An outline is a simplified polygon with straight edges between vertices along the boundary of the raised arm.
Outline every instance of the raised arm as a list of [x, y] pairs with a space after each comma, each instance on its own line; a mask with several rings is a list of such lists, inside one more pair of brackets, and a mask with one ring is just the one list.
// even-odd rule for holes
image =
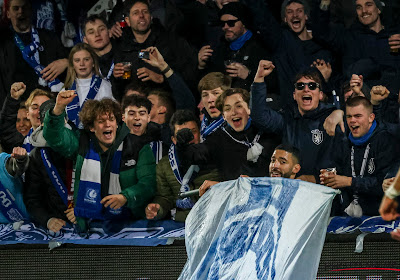
[[250, 102], [251, 116], [253, 120], [260, 129], [266, 132], [271, 133], [282, 134], [285, 125], [283, 116], [277, 112], [273, 110], [267, 106], [266, 97], [266, 91], [267, 91], [264, 79], [267, 76], [272, 72], [275, 67], [271, 61], [261, 60], [251, 88], [251, 98]]
[[13, 147], [22, 146], [24, 140], [24, 136], [17, 131], [16, 127], [17, 115], [19, 108], [22, 94], [25, 92], [26, 88], [25, 84], [21, 82], [17, 82], [12, 84], [11, 88], [10, 93], [6, 98], [0, 115], [0, 139], [2, 147], [7, 153], [10, 153]]
[[281, 41], [282, 37], [282, 27], [279, 22], [276, 21], [269, 8], [265, 1], [255, 0], [242, 0], [241, 2], [247, 6], [250, 10], [252, 14], [254, 26], [256, 30], [260, 32], [261, 37], [267, 46], [273, 51], [277, 50]]
[[20, 176], [27, 170], [29, 162], [29, 158], [26, 149], [25, 149], [21, 147], [15, 147], [12, 152], [11, 157], [7, 160], [6, 165], [7, 172], [12, 176], [14, 177], [18, 177]]
[[79, 147], [79, 137], [77, 132], [71, 130], [65, 127], [65, 108], [74, 98], [76, 96], [75, 91], [71, 90], [61, 92], [57, 95], [56, 104], [53, 110], [47, 112], [44, 120], [44, 124], [43, 135], [50, 147], [57, 152], [64, 156], [68, 158], [73, 158], [75, 157]]
[[313, 0], [313, 6], [311, 12], [312, 24], [311, 28], [313, 37], [318, 40], [329, 46], [330, 49], [343, 54], [345, 48], [345, 44], [346, 36], [344, 27], [337, 25], [333, 26], [330, 22], [330, 13], [329, 9], [331, 0]]
[[196, 106], [194, 97], [191, 91], [185, 82], [180, 75], [173, 70], [165, 61], [162, 55], [156, 47], [150, 47], [145, 50], [149, 52], [149, 59], [142, 59], [147, 63], [153, 66], [158, 68], [165, 77], [172, 90], [173, 97], [176, 105], [176, 109], [184, 109], [195, 110]]

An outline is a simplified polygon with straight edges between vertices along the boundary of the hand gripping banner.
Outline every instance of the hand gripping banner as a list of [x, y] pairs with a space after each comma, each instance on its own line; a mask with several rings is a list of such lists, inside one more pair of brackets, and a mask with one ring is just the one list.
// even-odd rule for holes
[[275, 178], [240, 178], [235, 181], [227, 181], [214, 186], [196, 203], [186, 220], [185, 239], [188, 259], [179, 279], [241, 279], [245, 280], [252, 279], [315, 279], [327, 229], [329, 216], [333, 198], [339, 191], [327, 187], [298, 180]]

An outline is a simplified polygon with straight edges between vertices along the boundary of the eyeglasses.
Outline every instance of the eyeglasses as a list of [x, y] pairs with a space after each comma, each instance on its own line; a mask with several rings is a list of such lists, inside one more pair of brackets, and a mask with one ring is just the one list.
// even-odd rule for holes
[[304, 86], [308, 86], [309, 90], [315, 90], [316, 88], [320, 88], [320, 87], [319, 83], [313, 82], [306, 83], [302, 82], [298, 82], [294, 84], [294, 85], [297, 90], [302, 90], [306, 87]]
[[222, 21], [221, 19], [220, 24], [220, 26], [222, 27], [226, 26], [224, 25], [227, 24], [229, 28], [230, 27], [234, 27], [236, 23], [237, 22], [241, 20], [237, 19], [234, 19], [236, 20], [230, 20]]

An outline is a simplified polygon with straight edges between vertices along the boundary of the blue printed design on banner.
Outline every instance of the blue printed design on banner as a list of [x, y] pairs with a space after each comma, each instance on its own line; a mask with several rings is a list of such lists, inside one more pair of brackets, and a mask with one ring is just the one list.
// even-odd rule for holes
[[[220, 272], [220, 268], [237, 261], [250, 251], [256, 253], [256, 268], [259, 279], [263, 279], [268, 273], [274, 277], [275, 275], [275, 262], [277, 247], [277, 242], [280, 238], [280, 231], [282, 222], [291, 203], [298, 189], [296, 182], [291, 182], [285, 181], [279, 194], [273, 189], [271, 185], [265, 185], [263, 181], [255, 179], [251, 182], [251, 189], [248, 202], [244, 205], [237, 206], [227, 211], [223, 228], [217, 243], [213, 244], [213, 249], [209, 250], [210, 255], [215, 255], [215, 259], [208, 272], [208, 279], [219, 279]], [[263, 209], [261, 215], [253, 216], [243, 220], [236, 220], [230, 224], [226, 224], [230, 220], [236, 216], [251, 212], [258, 209]], [[277, 210], [273, 216], [267, 211], [272, 207]], [[260, 234], [248, 236], [249, 229], [250, 229]], [[199, 269], [199, 273], [208, 268], [204, 267]], [[263, 250], [259, 250], [262, 246]], [[291, 186], [286, 186], [291, 183]], [[232, 231], [233, 227], [236, 230]]]

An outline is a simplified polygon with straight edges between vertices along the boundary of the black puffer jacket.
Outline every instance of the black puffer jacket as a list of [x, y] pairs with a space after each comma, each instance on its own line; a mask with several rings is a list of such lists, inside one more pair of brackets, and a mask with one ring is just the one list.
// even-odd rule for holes
[[[23, 194], [26, 207], [34, 222], [46, 228], [47, 228], [47, 223], [50, 218], [57, 218], [68, 221], [64, 213], [67, 208], [50, 179], [47, 172], [41, 156], [41, 148], [37, 147], [30, 154], [30, 160], [28, 169], [25, 176], [24, 192]], [[55, 166], [63, 182], [66, 183], [66, 159], [62, 156], [49, 148], [45, 148], [52, 164]]]

